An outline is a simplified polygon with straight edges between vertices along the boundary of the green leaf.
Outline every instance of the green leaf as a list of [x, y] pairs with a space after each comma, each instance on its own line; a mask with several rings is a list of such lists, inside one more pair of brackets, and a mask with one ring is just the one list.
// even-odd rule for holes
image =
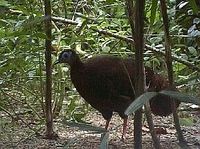
[[28, 32], [23, 30], [17, 30], [19, 31], [15, 31], [11, 32], [9, 31], [6, 33], [6, 37], [11, 37], [16, 36], [14, 37], [19, 36], [28, 35]]
[[198, 14], [198, 7], [195, 0], [189, 0], [189, 3], [192, 8], [193, 12], [196, 14]]
[[76, 122], [63, 120], [62, 123], [63, 123], [71, 127], [78, 127], [79, 130], [86, 131], [92, 131], [94, 133], [103, 133], [107, 132], [107, 130], [103, 128], [90, 125], [91, 124], [82, 123], [78, 123]]
[[109, 136], [109, 132], [105, 132], [107, 133], [102, 134], [102, 139], [100, 145], [100, 149], [107, 149], [108, 147]]
[[75, 121], [80, 122], [85, 122], [81, 119], [85, 116], [85, 113], [73, 113], [73, 117]]
[[151, 11], [150, 22], [151, 26], [152, 26], [155, 20], [156, 16], [156, 12], [157, 8], [158, 0], [152, 0]]
[[190, 46], [191, 47], [188, 47], [189, 52], [193, 55], [196, 56], [198, 55], [197, 51], [194, 47]]
[[125, 114], [128, 115], [129, 115], [141, 108], [142, 106], [152, 98], [158, 94], [157, 92], [147, 92], [141, 95], [133, 101], [127, 109], [126, 108]]
[[46, 39], [47, 38], [46, 34], [40, 32], [36, 32], [38, 33], [33, 34], [33, 36], [43, 39]]
[[194, 119], [192, 118], [180, 118], [180, 125], [183, 126], [193, 126], [194, 122], [193, 123]]
[[104, 46], [103, 48], [102, 46], [102, 51], [105, 52], [109, 52], [110, 51], [110, 47], [108, 46]]
[[158, 93], [161, 94], [169, 96], [173, 98], [175, 98], [180, 101], [188, 103], [192, 103], [198, 105], [200, 105], [200, 99], [199, 99], [196, 97], [189, 95], [184, 94], [179, 92], [166, 90], [164, 90]]
[[0, 0], [0, 6], [4, 6], [4, 7], [9, 6], [11, 5], [7, 2], [9, 1], [4, 0]]
[[105, 1], [109, 4], [112, 4], [116, 1], [114, 0], [107, 0]]

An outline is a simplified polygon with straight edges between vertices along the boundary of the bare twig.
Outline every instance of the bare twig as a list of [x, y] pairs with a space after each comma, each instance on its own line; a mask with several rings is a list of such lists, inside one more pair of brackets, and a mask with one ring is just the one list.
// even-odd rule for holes
[[[164, 0], [160, 0], [161, 7], [161, 11], [163, 20], [164, 27], [165, 39], [165, 53], [167, 66], [169, 83], [172, 87], [174, 83], [173, 74], [172, 57], [171, 46], [171, 40], [169, 32], [169, 22], [168, 18], [167, 11], [166, 1]], [[174, 100], [173, 99], [172, 106], [173, 116], [176, 130], [178, 135], [178, 138], [180, 143], [184, 143], [186, 142], [183, 136], [183, 134], [180, 126], [179, 119], [176, 109], [176, 104]]]
[[76, 25], [78, 24], [78, 22], [68, 19], [60, 17], [55, 17], [53, 16], [51, 17], [53, 21], [56, 21], [61, 22], [65, 24], [69, 24]]
[[45, 56], [46, 72], [46, 79], [45, 102], [46, 126], [45, 138], [52, 139], [53, 139], [57, 136], [56, 135], [53, 130], [53, 123], [52, 106], [52, 69], [52, 59], [51, 61], [52, 46], [51, 42], [52, 38], [52, 34], [51, 27], [52, 29], [51, 18], [51, 4], [50, 0], [44, 0], [45, 10], [45, 17], [50, 19], [45, 20], [45, 31], [47, 38], [45, 41], [45, 48], [46, 48], [45, 52]]
[[[126, 5], [128, 12], [128, 17], [131, 28], [132, 34], [132, 39], [134, 39], [136, 43], [131, 45], [135, 45], [136, 52], [135, 53], [135, 61], [137, 68], [136, 66], [135, 76], [140, 76], [135, 83], [135, 86], [137, 86], [135, 96], [136, 94], [136, 97], [144, 92], [144, 86], [146, 86], [145, 82], [145, 75], [143, 67], [144, 67], [143, 61], [144, 57], [143, 55], [144, 51], [144, 12], [145, 0], [141, 1], [136, 1], [136, 4], [134, 9], [133, 1], [131, 0], [126, 0]], [[141, 133], [141, 125], [142, 111], [141, 109], [137, 111], [136, 111], [134, 119], [134, 138], [135, 142], [134, 144], [134, 148], [141, 148], [142, 146], [140, 141], [142, 140]], [[149, 104], [145, 104], [145, 113], [147, 117], [147, 121], [149, 126], [150, 132], [152, 136], [153, 142], [156, 149], [160, 149], [161, 147], [158, 139], [155, 132], [150, 108]], [[133, 40], [130, 42], [134, 43]]]
[[154, 127], [154, 124], [152, 118], [150, 107], [149, 102], [146, 104], [145, 105], [145, 112], [147, 119], [147, 123], [148, 121], [149, 128], [152, 138], [154, 145], [155, 148], [157, 149], [161, 149], [161, 146], [158, 138], [157, 137]]
[[[134, 5], [132, 0], [126, 0], [126, 5], [128, 12], [128, 18], [130, 25], [132, 33], [132, 39], [136, 40], [135, 41], [135, 63], [136, 65], [134, 73], [135, 76], [138, 76], [134, 83], [136, 83], [133, 85], [137, 86], [135, 89], [135, 96], [137, 97], [144, 93], [144, 66], [143, 62], [144, 44], [144, 14], [145, 4], [145, 0], [138, 0], [135, 2], [135, 15], [134, 13]], [[142, 110], [141, 108], [135, 112], [134, 119], [134, 148], [137, 149], [141, 149], [142, 147]]]

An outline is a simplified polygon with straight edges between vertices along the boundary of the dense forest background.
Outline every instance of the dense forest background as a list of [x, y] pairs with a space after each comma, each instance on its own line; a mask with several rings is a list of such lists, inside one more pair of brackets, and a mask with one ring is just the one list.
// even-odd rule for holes
[[[45, 92], [45, 44], [46, 35], [44, 31], [44, 22], [46, 18], [44, 16], [44, 4], [42, 0], [0, 0], [0, 55], [0, 99], [0, 146], [5, 143], [16, 144], [33, 133], [37, 133], [44, 129], [45, 121], [45, 108], [44, 104]], [[52, 61], [55, 61], [60, 51], [71, 48], [76, 50], [81, 56], [83, 60], [93, 55], [102, 54], [116, 55], [123, 57], [134, 57], [134, 50], [127, 38], [131, 36], [131, 30], [129, 22], [127, 18], [127, 9], [124, 1], [118, 0], [88, 0], [52, 0], [52, 40]], [[192, 95], [200, 97], [200, 76], [199, 78], [200, 66], [200, 1], [196, 0], [187, 1], [185, 0], [168, 0], [168, 15], [170, 22], [170, 31], [172, 46], [172, 51], [174, 75], [174, 80], [180, 91]], [[52, 69], [53, 79], [53, 114], [55, 121], [64, 120], [62, 119], [79, 122], [85, 122], [84, 117], [93, 110], [90, 106], [83, 101], [78, 94], [71, 83], [69, 76], [69, 70], [67, 66], [63, 65], [61, 66], [56, 66]], [[144, 55], [145, 65], [150, 67], [156, 72], [166, 75], [166, 65], [164, 57], [164, 35], [163, 24], [158, 1], [154, 0], [152, 1], [146, 1], [145, 12], [145, 40], [146, 47]], [[192, 125], [199, 121], [182, 112], [181, 125]], [[190, 107], [190, 105], [185, 105], [185, 109]]]

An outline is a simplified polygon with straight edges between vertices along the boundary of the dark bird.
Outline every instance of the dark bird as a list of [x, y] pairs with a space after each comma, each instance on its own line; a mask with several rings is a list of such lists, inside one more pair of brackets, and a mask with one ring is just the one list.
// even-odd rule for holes
[[[109, 123], [113, 114], [113, 112], [117, 112], [123, 120], [123, 127], [122, 140], [126, 134], [127, 122], [128, 117], [124, 113], [127, 108], [135, 98], [134, 89], [134, 79], [138, 79], [134, 75], [135, 67], [134, 60], [127, 58], [122, 58], [111, 56], [107, 56], [105, 55], [93, 57], [88, 59], [84, 62], [82, 62], [77, 54], [72, 50], [66, 50], [61, 52], [58, 59], [54, 64], [61, 63], [66, 63], [70, 65], [70, 72], [71, 80], [77, 90], [82, 97], [94, 108], [100, 112], [106, 121], [106, 125], [105, 128], [108, 129]], [[163, 97], [159, 98], [155, 97], [150, 103], [153, 113], [157, 115], [165, 116], [170, 114], [172, 110], [170, 105], [171, 101], [169, 98]], [[168, 87], [168, 83], [165, 87], [166, 79], [163, 77], [154, 73], [149, 67], [145, 67], [146, 81], [150, 88], [155, 91], [159, 91]]]

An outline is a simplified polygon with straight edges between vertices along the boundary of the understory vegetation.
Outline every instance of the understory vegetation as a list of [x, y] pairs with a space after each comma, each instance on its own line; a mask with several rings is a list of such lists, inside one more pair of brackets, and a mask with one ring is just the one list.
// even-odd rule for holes
[[[45, 125], [45, 41], [46, 37], [44, 23], [44, 6], [43, 1], [39, 0], [0, 0], [0, 76], [0, 146], [6, 143], [12, 146], [16, 146], [20, 142], [34, 134], [40, 135], [44, 131]], [[124, 1], [118, 0], [52, 0], [52, 47], [52, 63], [56, 60], [59, 53], [64, 49], [75, 49], [79, 54], [83, 60], [94, 55], [102, 54], [106, 54], [124, 57], [134, 57], [134, 50], [132, 44], [129, 40], [131, 36], [131, 30], [129, 22], [127, 18], [127, 9]], [[183, 0], [171, 0], [167, 2], [168, 6], [168, 14], [170, 25], [171, 44], [175, 85], [181, 92], [198, 97], [200, 96], [200, 4], [198, 0], [192, 2]], [[77, 122], [88, 123], [84, 118], [93, 110], [79, 95], [71, 82], [69, 75], [69, 68], [65, 65], [52, 66], [52, 94], [52, 102], [54, 122], [64, 120], [72, 122]], [[167, 71], [164, 53], [165, 49], [163, 24], [158, 1], [154, 0], [152, 1], [146, 1], [145, 12], [145, 37], [144, 41], [146, 46], [144, 56], [145, 65], [150, 67], [156, 72], [162, 74], [167, 77]], [[183, 107], [178, 110], [179, 112], [181, 126], [191, 126], [196, 123], [200, 123], [198, 118], [190, 116], [187, 111], [195, 110], [198, 106], [183, 103]]]

